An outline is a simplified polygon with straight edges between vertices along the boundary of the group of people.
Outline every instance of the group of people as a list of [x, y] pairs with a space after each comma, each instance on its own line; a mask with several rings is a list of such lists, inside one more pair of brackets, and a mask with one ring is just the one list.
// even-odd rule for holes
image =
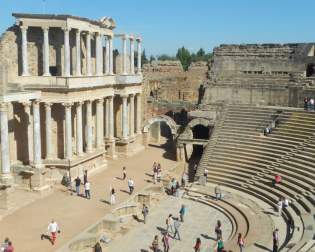
[[153, 172], [153, 182], [155, 185], [158, 181], [158, 184], [161, 180], [162, 176], [162, 171], [161, 164], [156, 162], [155, 161], [152, 168]]
[[176, 196], [174, 197], [179, 197], [180, 189], [180, 185], [178, 181], [174, 178], [172, 178], [167, 189], [169, 195]]
[[[83, 179], [83, 183], [85, 195], [86, 198], [89, 199], [91, 198], [90, 189], [90, 182], [88, 181], [87, 170], [85, 170], [84, 173]], [[79, 176], [74, 180], [75, 184], [75, 190], [77, 195], [80, 196], [81, 194], [80, 190], [81, 186], [81, 180]]]
[[5, 238], [4, 243], [0, 245], [0, 252], [14, 252], [14, 248], [12, 242], [9, 238]]
[[304, 109], [307, 111], [314, 111], [315, 109], [314, 102], [314, 98], [306, 97], [304, 99]]

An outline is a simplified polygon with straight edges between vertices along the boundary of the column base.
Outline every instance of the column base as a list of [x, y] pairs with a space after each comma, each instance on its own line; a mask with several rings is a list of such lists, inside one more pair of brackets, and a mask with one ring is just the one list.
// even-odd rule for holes
[[24, 77], [27, 77], [31, 75], [28, 73], [22, 73], [23, 78]]
[[46, 77], [50, 77], [52, 75], [49, 73], [44, 73], [43, 76]]
[[106, 142], [106, 144], [108, 147], [106, 151], [106, 157], [111, 159], [116, 160], [118, 157], [116, 152], [116, 148], [115, 139], [107, 139]]
[[14, 178], [13, 178], [12, 174], [1, 174], [0, 177], [0, 184], [4, 186], [5, 187], [9, 187], [13, 185], [14, 183]]

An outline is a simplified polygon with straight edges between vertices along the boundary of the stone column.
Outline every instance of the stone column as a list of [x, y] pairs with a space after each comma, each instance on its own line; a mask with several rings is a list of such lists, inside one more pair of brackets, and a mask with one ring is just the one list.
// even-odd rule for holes
[[103, 129], [103, 112], [104, 114], [103, 105], [103, 99], [98, 99], [96, 102], [96, 148], [98, 149], [102, 148], [104, 143]]
[[109, 59], [110, 57], [109, 62], [109, 74], [112, 75], [114, 74], [114, 70], [113, 72], [114, 67], [114, 63], [113, 50], [114, 50], [113, 47], [113, 37], [111, 36], [107, 37], [109, 38]]
[[11, 171], [10, 168], [10, 155], [8, 129], [8, 107], [7, 103], [0, 103], [0, 121], [1, 127], [0, 125], [1, 143], [1, 178], [6, 179], [3, 177], [10, 176]]
[[106, 39], [105, 56], [105, 73], [107, 76], [110, 72], [110, 41], [108, 35]]
[[134, 75], [135, 74], [134, 63], [134, 37], [130, 37], [129, 40], [130, 38], [130, 74]]
[[64, 103], [65, 111], [65, 146], [66, 144], [65, 158], [69, 160], [72, 158], [72, 112], [71, 114], [72, 103]]
[[92, 75], [91, 62], [91, 36], [89, 32], [87, 32], [86, 37], [86, 65], [87, 63], [86, 68], [86, 72], [87, 76], [91, 76]]
[[81, 76], [81, 38], [80, 34], [81, 36], [81, 32], [80, 30], [76, 30], [76, 76]]
[[51, 108], [52, 104], [50, 103], [45, 103], [45, 124], [46, 142], [46, 159], [51, 159], [52, 157], [52, 150], [51, 133]]
[[65, 77], [69, 77], [70, 75], [70, 59], [70, 52], [69, 35], [69, 28], [65, 28], [63, 29], [64, 31], [64, 75]]
[[122, 138], [124, 139], [128, 139], [128, 107], [127, 100], [128, 96], [127, 95], [123, 95], [121, 96], [122, 98]]
[[82, 121], [82, 102], [78, 102], [77, 104], [76, 102], [76, 153], [78, 156], [82, 156], [83, 152], [83, 142]]
[[92, 100], [91, 102], [90, 100], [86, 102], [86, 152], [91, 153], [92, 151], [92, 143], [93, 139], [92, 132]]
[[28, 59], [27, 42], [27, 31], [28, 27], [26, 26], [21, 26], [22, 38], [22, 76], [29, 76]]
[[123, 75], [127, 75], [127, 38], [128, 37], [124, 36], [122, 38], [122, 55], [123, 57], [122, 62], [123, 64], [122, 69], [122, 73]]
[[29, 164], [31, 164], [33, 160], [33, 133], [32, 135], [33, 128], [30, 126], [32, 126], [31, 113], [31, 107], [32, 103], [30, 102], [24, 102], [22, 103], [24, 107], [24, 111], [27, 116], [27, 131], [28, 153], [28, 158]]
[[42, 163], [41, 156], [41, 143], [40, 124], [40, 102], [37, 100], [36, 99], [33, 103], [33, 145], [34, 155], [33, 160], [34, 166], [39, 169]]
[[108, 96], [105, 100], [105, 110], [106, 114], [105, 121], [105, 138], [108, 139], [109, 137], [109, 99]]
[[109, 119], [108, 117], [109, 125], [109, 133], [108, 138], [112, 140], [114, 139], [114, 96], [109, 96]]
[[141, 46], [141, 38], [137, 38], [137, 74], [141, 74], [141, 57], [142, 53], [141, 49], [142, 51]]
[[135, 111], [134, 108], [134, 94], [132, 94], [128, 97], [130, 97], [130, 118], [129, 116], [130, 120], [129, 119], [130, 127], [129, 125], [130, 133], [130, 137], [133, 138], [135, 134], [133, 133], [135, 132], [134, 127], [135, 123], [134, 116]]
[[100, 33], [96, 33], [95, 37], [96, 41], [96, 71], [96, 75], [100, 76], [101, 75], [103, 74], [102, 68], [102, 44], [101, 37]]
[[49, 60], [49, 29], [48, 27], [44, 27], [43, 30], [44, 39], [43, 48], [43, 76], [50, 76], [50, 72], [49, 65], [50, 65]]
[[137, 134], [141, 134], [142, 130], [141, 127], [142, 120], [141, 107], [141, 95], [142, 94], [138, 93], [136, 99], [137, 104], [136, 121], [136, 130]]

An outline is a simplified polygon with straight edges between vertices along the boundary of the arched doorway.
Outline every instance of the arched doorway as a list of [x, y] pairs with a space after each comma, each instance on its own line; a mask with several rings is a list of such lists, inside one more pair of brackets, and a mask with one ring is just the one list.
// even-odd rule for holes
[[174, 139], [177, 137], [177, 131], [178, 127], [175, 121], [171, 117], [164, 115], [159, 115], [161, 116], [156, 116], [149, 119], [145, 121], [143, 129], [143, 141], [145, 146], [149, 146], [148, 145], [165, 149], [165, 156], [170, 159], [175, 160], [176, 158], [176, 151]]

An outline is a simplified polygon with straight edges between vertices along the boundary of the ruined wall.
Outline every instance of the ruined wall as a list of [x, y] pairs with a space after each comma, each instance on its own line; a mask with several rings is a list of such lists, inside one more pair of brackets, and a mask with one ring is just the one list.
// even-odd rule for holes
[[237, 103], [289, 106], [301, 106], [304, 93], [303, 88], [306, 82], [313, 78], [312, 76], [306, 76], [306, 70], [309, 64], [315, 61], [313, 44], [264, 44], [260, 45], [254, 44], [248, 45], [222, 45], [214, 49], [212, 60], [209, 63], [208, 79], [202, 104]]

